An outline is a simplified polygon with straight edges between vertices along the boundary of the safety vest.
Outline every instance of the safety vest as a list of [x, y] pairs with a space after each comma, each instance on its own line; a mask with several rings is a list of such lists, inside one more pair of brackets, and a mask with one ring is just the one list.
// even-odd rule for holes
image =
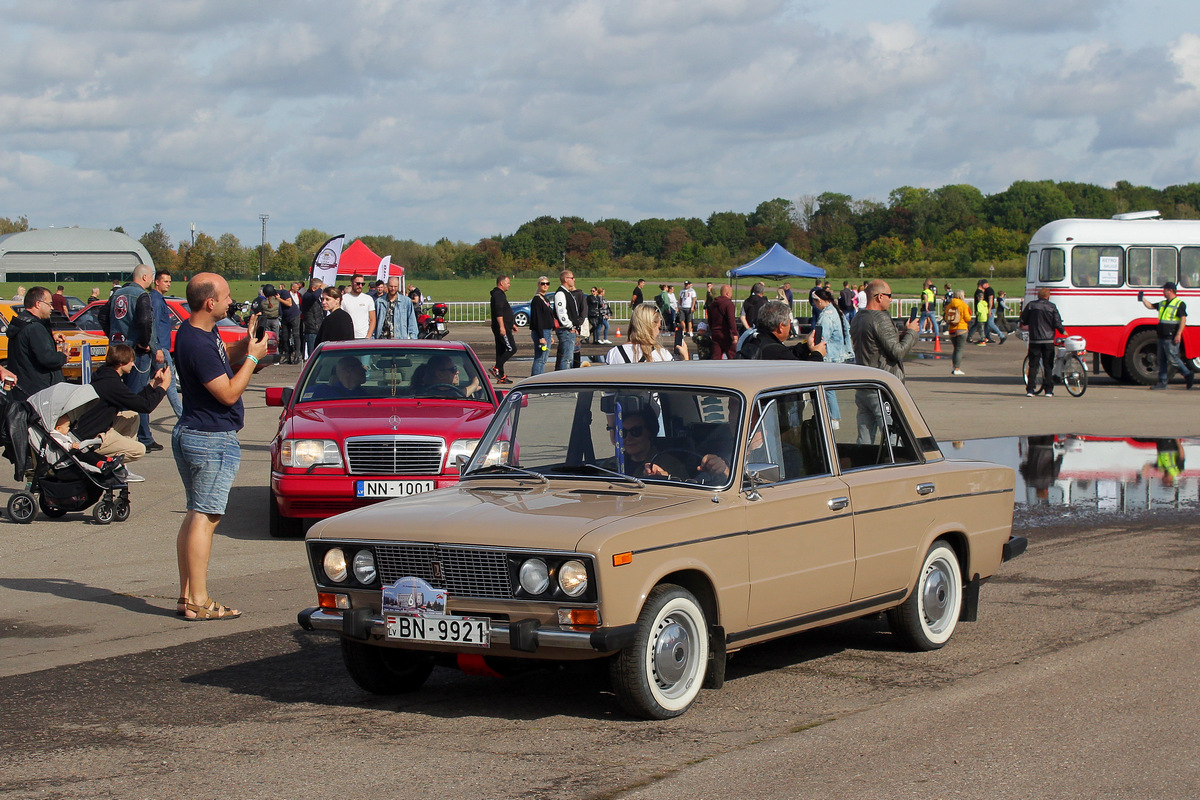
[[1164, 474], [1169, 476], [1173, 479], [1178, 477], [1181, 471], [1178, 461], [1178, 456], [1175, 451], [1159, 452], [1157, 458], [1157, 466]]
[[923, 310], [932, 310], [935, 301], [936, 293], [931, 289], [924, 289], [922, 292], [922, 299], [924, 306]]
[[155, 342], [136, 343], [137, 332], [135, 328], [135, 313], [138, 300], [146, 291], [135, 283], [130, 283], [115, 291], [109, 301], [109, 338], [111, 343], [143, 344], [152, 347]]
[[1182, 300], [1178, 296], [1170, 300], [1159, 305], [1159, 323], [1164, 325], [1177, 326], [1179, 322], [1179, 308], [1182, 304]]

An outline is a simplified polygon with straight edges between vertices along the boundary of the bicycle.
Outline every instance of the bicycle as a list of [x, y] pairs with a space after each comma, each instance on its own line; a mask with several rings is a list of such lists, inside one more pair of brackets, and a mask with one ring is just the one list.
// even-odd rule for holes
[[[1088, 381], [1088, 371], [1083, 357], [1086, 353], [1086, 340], [1080, 336], [1071, 336], [1064, 338], [1055, 338], [1055, 355], [1051, 378], [1061, 382], [1072, 396], [1077, 397], [1081, 396], [1086, 392]], [[1029, 379], [1030, 361], [1028, 353], [1023, 362], [1022, 372], [1027, 388], [1030, 384]], [[1041, 394], [1042, 390], [1040, 381], [1035, 383], [1033, 391], [1035, 395]], [[1023, 330], [1021, 334], [1023, 339], [1028, 338]]]

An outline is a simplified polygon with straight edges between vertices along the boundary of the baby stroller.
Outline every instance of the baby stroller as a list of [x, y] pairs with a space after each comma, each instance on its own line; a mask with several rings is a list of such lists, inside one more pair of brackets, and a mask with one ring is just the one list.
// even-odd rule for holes
[[70, 438], [53, 430], [58, 420], [69, 413], [79, 411], [99, 399], [92, 386], [60, 383], [36, 393], [23, 402], [6, 395], [3, 419], [4, 454], [15, 464], [15, 479], [26, 481], [26, 488], [13, 494], [7, 505], [8, 518], [17, 523], [29, 523], [35, 518], [39, 507], [47, 517], [55, 518], [93, 506], [93, 519], [98, 524], [126, 521], [131, 513], [123, 456], [109, 458], [95, 453], [100, 439], [91, 439], [72, 448]]

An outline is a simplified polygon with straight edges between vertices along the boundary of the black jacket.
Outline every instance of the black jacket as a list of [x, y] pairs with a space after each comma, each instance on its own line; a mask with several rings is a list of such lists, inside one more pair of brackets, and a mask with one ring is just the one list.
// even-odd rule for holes
[[58, 350], [49, 322], [36, 317], [27, 309], [22, 309], [9, 325], [7, 333], [9, 341], [8, 368], [18, 376], [17, 388], [17, 397], [26, 398], [39, 391], [64, 380], [62, 368], [67, 363], [67, 355]]
[[1054, 303], [1048, 300], [1033, 300], [1024, 306], [1018, 323], [1029, 328], [1029, 342], [1034, 343], [1053, 343], [1056, 332], [1062, 335], [1066, 335], [1059, 311]]
[[551, 305], [552, 299], [545, 296], [535, 294], [530, 303], [530, 329], [535, 331], [553, 330], [555, 314]]
[[318, 331], [316, 345], [326, 341], [342, 341], [355, 339], [353, 320], [347, 311], [339, 307], [326, 316]]
[[[151, 343], [156, 343], [154, 313], [149, 291], [145, 291], [137, 297], [134, 309], [134, 320], [129, 341], [125, 342], [134, 348], [136, 354], [143, 355], [152, 352]], [[108, 302], [97, 310], [97, 320], [105, 334], [111, 336], [111, 317], [112, 297]], [[171, 345], [167, 343], [157, 343], [158, 347], [165, 349]], [[129, 286], [132, 282], [128, 282], [123, 286]]]
[[776, 338], [772, 332], [764, 331], [760, 328], [755, 336], [749, 337], [743, 345], [740, 358], [747, 359], [770, 360], [790, 360], [823, 361], [822, 356], [818, 353], [811, 352], [806, 341], [802, 341], [791, 347]]
[[151, 413], [166, 395], [166, 390], [148, 384], [137, 393], [131, 392], [115, 368], [103, 364], [94, 371], [91, 384], [101, 401], [86, 408], [71, 427], [71, 432], [80, 440], [91, 439], [112, 428], [119, 411], [127, 410], [139, 413]]

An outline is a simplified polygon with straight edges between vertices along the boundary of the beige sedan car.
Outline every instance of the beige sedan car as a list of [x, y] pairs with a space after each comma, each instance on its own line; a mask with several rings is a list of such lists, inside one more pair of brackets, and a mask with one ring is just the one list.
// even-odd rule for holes
[[340, 632], [345, 664], [353, 680], [370, 692], [388, 694], [416, 690], [439, 661], [486, 663], [490, 657], [567, 660], [607, 658], [614, 691], [629, 714], [658, 720], [685, 713], [703, 687], [720, 688], [728, 654], [756, 643], [885, 610], [898, 645], [919, 650], [940, 649], [962, 621], [975, 619], [980, 586], [1006, 560], [1024, 551], [1026, 540], [1011, 536], [1015, 476], [1011, 469], [984, 462], [946, 460], [904, 386], [883, 371], [862, 367], [789, 362], [737, 361], [599, 367], [546, 374], [520, 382], [506, 398], [454, 487], [344, 513], [312, 526], [306, 543], [319, 603], [299, 614], [303, 628]]

